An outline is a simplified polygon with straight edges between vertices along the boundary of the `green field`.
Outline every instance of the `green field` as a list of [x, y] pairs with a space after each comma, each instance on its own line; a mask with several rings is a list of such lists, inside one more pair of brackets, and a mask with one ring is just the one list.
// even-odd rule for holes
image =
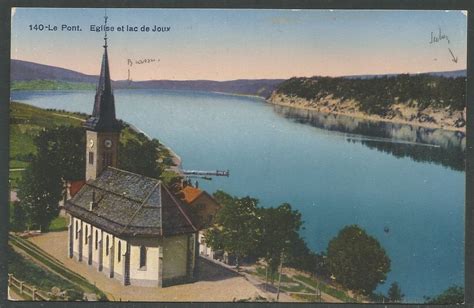
[[[48, 110], [17, 102], [10, 102], [10, 169], [23, 169], [27, 167], [32, 156], [37, 152], [34, 143], [34, 139], [44, 128], [48, 128], [56, 126], [81, 126], [82, 122], [87, 118], [87, 114], [77, 113], [55, 110]], [[125, 142], [132, 139], [142, 142], [145, 137], [131, 129], [130, 127], [126, 127], [121, 134], [121, 141]], [[9, 175], [10, 184], [13, 189], [17, 188], [18, 182], [21, 178], [22, 170], [10, 170]], [[169, 160], [168, 155], [164, 160], [165, 164]], [[165, 152], [160, 149], [160, 153], [169, 154]]]
[[34, 91], [41, 90], [95, 90], [95, 85], [91, 83], [79, 82], [70, 82], [50, 80], [32, 80], [30, 81], [13, 81], [11, 87], [11, 91], [32, 90], [36, 90]]
[[[32, 155], [36, 154], [36, 149], [34, 145], [34, 138], [38, 135], [41, 130], [55, 126], [65, 125], [74, 126], [80, 126], [85, 117], [84, 115], [77, 114], [60, 111], [50, 111], [25, 104], [16, 102], [10, 102], [10, 169], [22, 169], [27, 167]], [[9, 176], [11, 187], [15, 188], [21, 176], [22, 170], [11, 170]]]

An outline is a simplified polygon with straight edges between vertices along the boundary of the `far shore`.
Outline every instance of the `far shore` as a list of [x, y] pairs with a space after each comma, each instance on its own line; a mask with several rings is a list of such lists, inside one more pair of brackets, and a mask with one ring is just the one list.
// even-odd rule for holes
[[466, 133], [466, 128], [464, 127], [458, 128], [450, 126], [444, 126], [432, 123], [421, 123], [419, 122], [415, 123], [410, 121], [406, 121], [398, 119], [389, 119], [383, 118], [377, 115], [369, 115], [360, 113], [355, 113], [335, 111], [328, 112], [322, 111], [317, 108], [308, 106], [302, 106], [297, 104], [293, 104], [284, 102], [277, 102], [266, 100], [268, 104], [276, 105], [294, 108], [298, 109], [309, 110], [315, 111], [319, 113], [341, 115], [360, 119], [369, 121], [384, 122], [399, 124], [436, 129], [440, 129], [448, 131], [459, 132]]

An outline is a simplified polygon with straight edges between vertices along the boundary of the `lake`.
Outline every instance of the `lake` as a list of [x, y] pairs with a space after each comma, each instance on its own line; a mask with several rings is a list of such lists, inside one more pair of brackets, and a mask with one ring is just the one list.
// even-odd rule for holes
[[[200, 186], [211, 192], [220, 189], [237, 196], [249, 195], [258, 198], [264, 206], [276, 206], [286, 201], [302, 213], [305, 227], [302, 233], [311, 249], [319, 252], [325, 250], [329, 241], [345, 225], [358, 224], [379, 240], [393, 261], [387, 282], [377, 289], [385, 293], [391, 282], [398, 281], [408, 302], [423, 302], [423, 296], [434, 296], [454, 284], [464, 286], [464, 238], [465, 182], [464, 162], [465, 134], [390, 123], [372, 122], [342, 116], [326, 115], [304, 110], [270, 105], [257, 98], [198, 92], [151, 90], [115, 90], [117, 117], [129, 122], [169, 146], [182, 157], [182, 168], [204, 170], [230, 170], [230, 178], [215, 177], [212, 181], [200, 180]], [[52, 108], [92, 113], [94, 91], [21, 91], [12, 93], [12, 99], [45, 108]], [[386, 226], [390, 232], [383, 232]]]

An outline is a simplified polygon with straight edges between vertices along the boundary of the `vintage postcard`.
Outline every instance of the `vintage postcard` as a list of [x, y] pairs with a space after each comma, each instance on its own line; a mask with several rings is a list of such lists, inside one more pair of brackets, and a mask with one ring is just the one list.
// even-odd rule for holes
[[456, 304], [464, 302], [467, 11], [433, 10], [364, 10], [33, 8], [12, 8], [10, 134], [10, 223], [8, 253], [8, 297], [15, 301], [253, 302], [398, 303]]

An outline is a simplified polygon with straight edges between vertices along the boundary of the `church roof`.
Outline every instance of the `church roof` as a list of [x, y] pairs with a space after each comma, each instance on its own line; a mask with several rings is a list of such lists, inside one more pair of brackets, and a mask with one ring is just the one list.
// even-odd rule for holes
[[84, 124], [85, 128], [95, 131], [105, 131], [109, 132], [120, 131], [120, 124], [116, 119], [114, 97], [111, 84], [109, 65], [108, 60], [107, 45], [104, 45], [104, 52], [102, 60], [101, 70], [98, 84], [95, 96], [95, 100], [92, 115]]
[[[102, 172], [98, 178], [87, 182], [75, 196], [66, 202], [65, 208], [72, 215], [117, 236], [168, 236], [187, 233], [192, 233], [197, 230], [189, 217], [179, 202], [161, 181], [112, 167], [109, 167]], [[91, 203], [95, 199], [95, 206], [91, 207]]]

